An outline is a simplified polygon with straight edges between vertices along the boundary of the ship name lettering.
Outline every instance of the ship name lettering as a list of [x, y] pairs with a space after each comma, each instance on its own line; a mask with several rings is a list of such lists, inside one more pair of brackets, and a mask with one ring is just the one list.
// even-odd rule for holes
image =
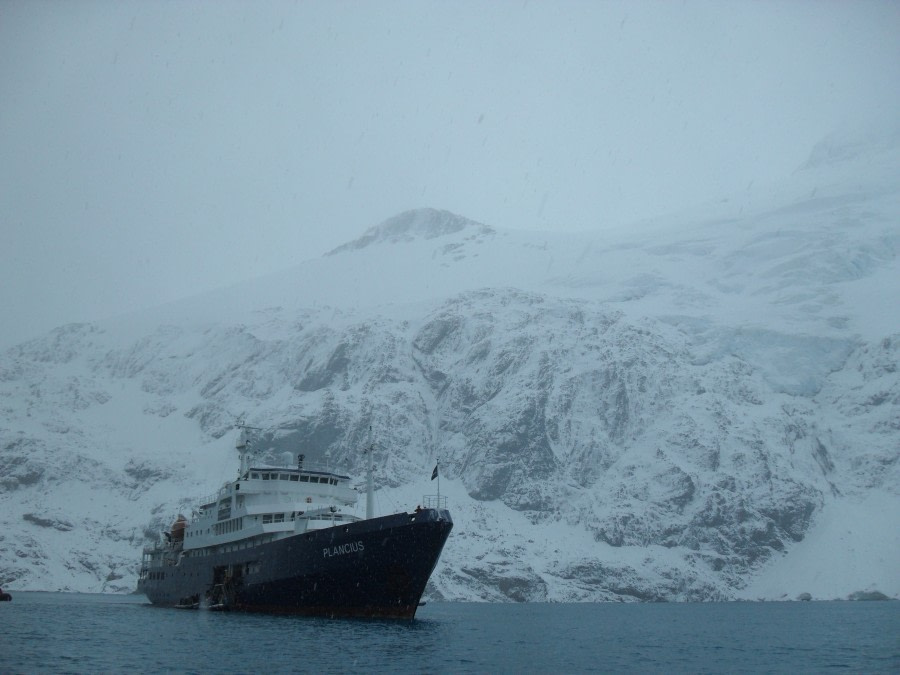
[[353, 553], [358, 553], [364, 551], [364, 544], [361, 540], [354, 542], [350, 542], [340, 545], [323, 549], [323, 558], [325, 558]]

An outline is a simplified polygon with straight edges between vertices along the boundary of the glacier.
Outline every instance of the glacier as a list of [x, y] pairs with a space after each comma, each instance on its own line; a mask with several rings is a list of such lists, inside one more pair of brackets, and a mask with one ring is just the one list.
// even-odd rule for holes
[[625, 601], [839, 598], [863, 591], [900, 597], [900, 203], [900, 146], [896, 134], [856, 139], [826, 138], [789, 180], [633, 227], [569, 234], [498, 229], [446, 211], [423, 207], [399, 214], [319, 258], [218, 291], [106, 321], [66, 325], [0, 353], [0, 585], [11, 589], [116, 592], [134, 591], [141, 547], [237, 471], [232, 429], [239, 418], [262, 430], [255, 442], [262, 460], [289, 463], [295, 453], [361, 477], [364, 448], [374, 443], [379, 510], [412, 509], [437, 486], [429, 480], [436, 461], [456, 525], [426, 592], [431, 599], [505, 601]]

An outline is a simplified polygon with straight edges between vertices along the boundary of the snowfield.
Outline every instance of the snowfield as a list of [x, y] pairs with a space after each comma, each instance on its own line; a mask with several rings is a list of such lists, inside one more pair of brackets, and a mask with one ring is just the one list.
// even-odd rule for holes
[[174, 518], [236, 474], [233, 427], [238, 417], [263, 430], [255, 441], [262, 461], [291, 463], [296, 452], [362, 478], [364, 446], [375, 443], [379, 510], [410, 510], [438, 486], [428, 478], [436, 461], [456, 525], [426, 593], [431, 599], [505, 601], [616, 601], [841, 598], [865, 591], [900, 598], [900, 149], [897, 133], [864, 139], [827, 138], [790, 180], [625, 231], [561, 234], [499, 230], [445, 211], [422, 208], [397, 215], [317, 260], [236, 286], [106, 322], [65, 326], [0, 353], [0, 584], [14, 589], [130, 592], [135, 586], [141, 548]]

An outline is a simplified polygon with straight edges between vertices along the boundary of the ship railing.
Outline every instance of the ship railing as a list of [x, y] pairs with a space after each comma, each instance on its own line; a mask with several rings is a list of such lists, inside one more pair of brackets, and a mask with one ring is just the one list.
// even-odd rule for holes
[[[303, 473], [334, 477], [347, 481], [349, 477], [337, 472], [335, 468], [326, 463], [324, 464], [305, 462], [300, 469]], [[231, 494], [230, 487], [226, 484], [215, 492], [195, 501], [200, 506], [209, 506], [217, 503], [221, 498]], [[287, 470], [293, 472], [298, 470], [298, 466], [294, 465], [278, 465], [258, 464], [251, 467], [251, 471], [260, 473], [267, 472], [269, 473]]]
[[339, 472], [335, 466], [327, 462], [323, 463], [304, 461], [302, 465], [292, 464], [251, 464], [250, 471], [255, 472], [260, 472], [297, 471], [299, 470], [305, 473], [332, 476], [348, 480], [351, 478]]
[[198, 507], [207, 507], [216, 504], [221, 494], [222, 490], [218, 491], [218, 492], [205, 496], [200, 499], [195, 501]]
[[227, 484], [226, 484], [215, 492], [195, 501], [197, 505], [197, 509], [202, 509], [203, 507], [207, 507], [215, 506], [219, 500], [231, 494]]
[[423, 498], [423, 506], [428, 509], [436, 509], [440, 510], [442, 509], [446, 510], [448, 508], [446, 496], [434, 495], [425, 495]]

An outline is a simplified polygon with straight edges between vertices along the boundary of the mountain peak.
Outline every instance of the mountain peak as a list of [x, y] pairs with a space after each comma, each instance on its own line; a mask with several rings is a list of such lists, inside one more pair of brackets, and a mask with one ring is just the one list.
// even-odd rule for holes
[[410, 242], [419, 239], [432, 239], [457, 233], [467, 229], [479, 234], [488, 234], [493, 232], [492, 228], [449, 211], [430, 208], [421, 208], [405, 211], [384, 221], [380, 224], [369, 229], [359, 238], [329, 251], [326, 255], [333, 255], [343, 251], [362, 249], [374, 244]]

